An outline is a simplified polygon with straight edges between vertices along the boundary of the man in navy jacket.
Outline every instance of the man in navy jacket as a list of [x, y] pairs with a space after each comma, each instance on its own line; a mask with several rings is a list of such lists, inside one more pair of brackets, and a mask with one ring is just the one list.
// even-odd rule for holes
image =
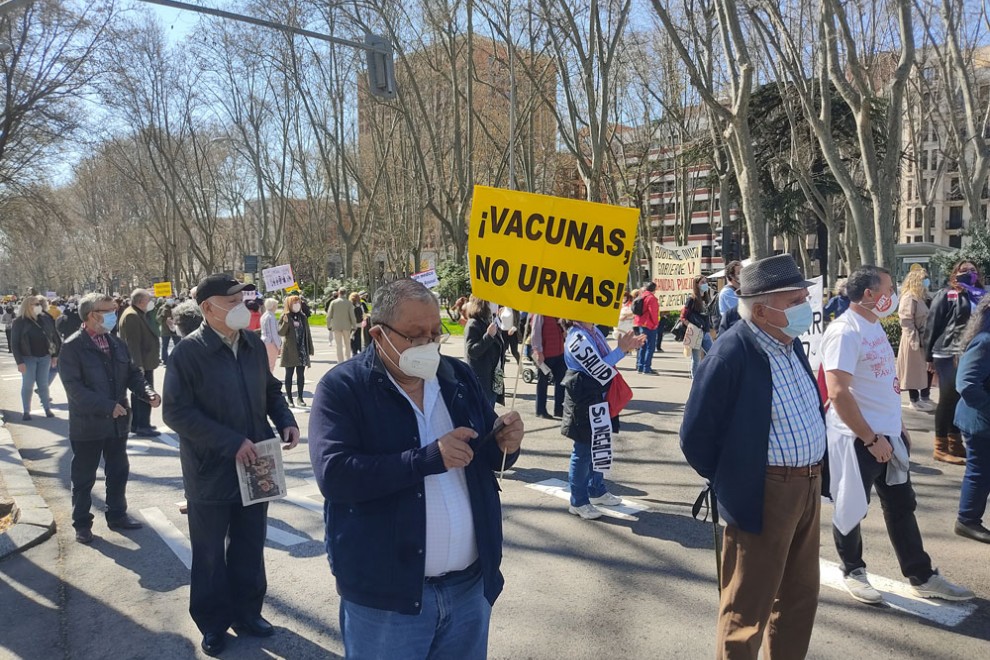
[[469, 659], [486, 657], [490, 610], [503, 585], [500, 566], [502, 539], [499, 488], [493, 471], [515, 463], [523, 434], [522, 421], [514, 411], [497, 421], [471, 368], [458, 360], [440, 356], [439, 345], [444, 337], [437, 300], [426, 287], [409, 279], [384, 285], [375, 295], [371, 318], [373, 344], [362, 354], [325, 374], [314, 396], [309, 433], [310, 453], [315, 475], [325, 499], [326, 547], [341, 598], [340, 619], [346, 657], [369, 658], [423, 658], [432, 654]]
[[710, 483], [727, 524], [722, 560], [722, 589], [717, 635], [717, 658], [756, 660], [762, 644], [765, 659], [806, 657], [817, 607], [819, 584], [819, 531], [822, 463], [826, 447], [826, 432], [818, 389], [798, 336], [809, 329], [812, 319], [805, 281], [791, 255], [782, 255], [751, 263], [741, 271], [738, 309], [741, 320], [720, 338], [699, 366], [686, 407], [680, 434], [682, 451], [693, 468]]

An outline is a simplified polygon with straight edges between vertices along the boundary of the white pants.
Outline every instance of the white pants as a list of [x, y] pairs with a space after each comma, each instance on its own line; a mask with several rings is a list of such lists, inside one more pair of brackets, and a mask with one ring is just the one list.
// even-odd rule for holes
[[350, 331], [342, 330], [333, 330], [334, 342], [336, 346], [336, 355], [338, 364], [345, 360], [345, 353], [346, 355], [346, 359], [350, 359], [352, 356], [350, 341]]

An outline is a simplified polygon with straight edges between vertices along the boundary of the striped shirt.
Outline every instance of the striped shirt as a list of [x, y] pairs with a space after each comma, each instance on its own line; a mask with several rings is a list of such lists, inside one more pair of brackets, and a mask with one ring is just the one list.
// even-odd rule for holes
[[815, 464], [822, 460], [826, 447], [826, 427], [820, 413], [820, 401], [817, 387], [791, 344], [784, 345], [749, 321], [758, 344], [768, 356], [771, 371], [772, 387], [771, 421], [768, 448], [768, 465], [797, 467]]

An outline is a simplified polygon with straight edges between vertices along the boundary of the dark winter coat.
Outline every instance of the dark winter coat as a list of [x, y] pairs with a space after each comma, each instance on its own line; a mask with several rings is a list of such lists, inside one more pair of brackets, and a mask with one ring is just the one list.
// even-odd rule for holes
[[[132, 364], [126, 345], [118, 338], [106, 333], [111, 355], [105, 354], [95, 343], [86, 330], [82, 329], [69, 337], [63, 345], [58, 365], [60, 376], [68, 397], [69, 415], [69, 440], [76, 442], [126, 438], [130, 428], [131, 412], [127, 395], [128, 389], [147, 401], [156, 394], [146, 381], [142, 371]], [[115, 418], [111, 414], [118, 403], [128, 411], [126, 415]]]
[[256, 333], [240, 330], [237, 357], [211, 327], [205, 324], [179, 342], [170, 355], [163, 388], [163, 420], [179, 435], [181, 464], [187, 500], [204, 503], [229, 503], [241, 501], [234, 457], [245, 439], [257, 442], [275, 437], [269, 418], [281, 433], [285, 428], [298, 426], [281, 393], [281, 383], [270, 373], [266, 348]]
[[926, 360], [932, 363], [934, 352], [946, 355], [961, 355], [964, 349], [959, 343], [972, 311], [969, 295], [965, 290], [958, 290], [953, 287], [947, 287], [936, 293], [932, 301], [926, 327]]
[[490, 401], [495, 397], [494, 388], [494, 378], [496, 370], [502, 368], [506, 347], [503, 333], [497, 331], [493, 337], [486, 332], [492, 319], [471, 318], [465, 327], [465, 347], [466, 361], [476, 375], [486, 399]]
[[147, 313], [130, 305], [121, 315], [118, 324], [120, 338], [126, 343], [133, 362], [138, 368], [148, 371], [155, 369], [160, 363], [160, 345], [159, 338], [152, 325]]

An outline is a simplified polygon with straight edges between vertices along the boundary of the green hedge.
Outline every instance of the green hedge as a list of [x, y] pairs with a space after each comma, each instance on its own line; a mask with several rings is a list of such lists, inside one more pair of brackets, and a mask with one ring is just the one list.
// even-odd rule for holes
[[899, 317], [895, 314], [882, 319], [881, 318], [880, 322], [886, 333], [895, 354], [897, 356], [901, 335], [901, 329]]

